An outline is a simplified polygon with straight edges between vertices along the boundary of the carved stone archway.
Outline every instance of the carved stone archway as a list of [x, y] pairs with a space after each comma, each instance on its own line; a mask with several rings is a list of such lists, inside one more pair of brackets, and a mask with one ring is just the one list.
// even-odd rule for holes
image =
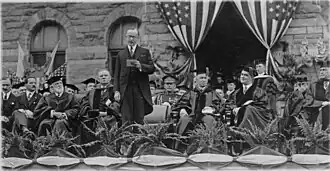
[[26, 23], [25, 28], [29, 29], [28, 30], [28, 34], [25, 37], [25, 47], [28, 51], [30, 49], [30, 45], [31, 39], [33, 32], [32, 33], [33, 30], [37, 25], [39, 23], [47, 20], [54, 21], [60, 24], [64, 29], [65, 30], [68, 37], [68, 49], [72, 43], [76, 38], [76, 33], [70, 21], [70, 20], [66, 14], [58, 10], [51, 8], [48, 7], [40, 10], [30, 17]]

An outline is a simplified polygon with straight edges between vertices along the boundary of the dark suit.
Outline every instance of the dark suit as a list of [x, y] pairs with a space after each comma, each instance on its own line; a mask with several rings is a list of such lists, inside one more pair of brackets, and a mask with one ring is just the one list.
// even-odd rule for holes
[[324, 89], [324, 82], [323, 80], [319, 80], [311, 85], [311, 91], [314, 99], [313, 104], [308, 107], [310, 107], [309, 110], [311, 113], [311, 123], [312, 123], [316, 122], [317, 118], [318, 117], [319, 117], [322, 124], [322, 129], [324, 130], [329, 126], [330, 118], [329, 114], [330, 112], [330, 107], [329, 105], [324, 107], [319, 111], [320, 107], [322, 106], [322, 102], [326, 101], [330, 101], [330, 82], [326, 89]]
[[[65, 92], [63, 92], [63, 94], [59, 97], [58, 97], [53, 93], [52, 93], [47, 96], [41, 98], [34, 111], [34, 119], [36, 120], [36, 124], [35, 125], [38, 129], [38, 136], [45, 135], [46, 133], [46, 128], [49, 131], [54, 128], [61, 131], [73, 131], [72, 128], [78, 126], [77, 117], [80, 107], [74, 95], [69, 94]], [[61, 119], [51, 118], [51, 110], [55, 110], [55, 112], [63, 112], [67, 114], [68, 120], [64, 119]]]
[[[143, 125], [143, 120], [145, 115], [151, 113], [153, 109], [151, 93], [149, 85], [149, 78], [148, 74], [152, 74], [155, 69], [149, 50], [141, 47], [137, 46], [132, 57], [129, 52], [127, 45], [124, 50], [120, 51], [116, 63], [114, 78], [114, 91], [119, 91], [121, 96], [121, 105], [122, 121], [123, 123], [127, 122], [131, 123], [136, 122]], [[138, 60], [141, 64], [142, 71], [137, 70], [139, 69], [128, 67], [126, 65], [126, 59], [134, 59]]]
[[33, 112], [40, 99], [42, 96], [36, 92], [34, 92], [33, 96], [28, 101], [27, 93], [25, 93], [21, 95], [18, 97], [17, 98], [16, 110], [13, 113], [14, 122], [13, 126], [14, 125], [13, 129], [16, 131], [17, 131], [22, 127], [20, 126], [25, 126], [30, 129], [30, 128], [34, 131], [33, 127], [34, 123], [34, 120], [29, 118], [27, 118], [25, 114], [18, 111], [18, 109], [31, 110], [29, 111]]
[[[12, 114], [15, 109], [17, 101], [16, 103], [16, 101], [17, 97], [11, 93], [10, 94], [7, 100], [4, 100], [2, 97], [2, 116], [6, 116], [9, 120], [9, 122], [5, 123], [7, 122], [2, 122], [2, 128], [4, 128], [8, 130], [11, 130], [12, 126]], [[2, 95], [3, 97], [3, 94]]]

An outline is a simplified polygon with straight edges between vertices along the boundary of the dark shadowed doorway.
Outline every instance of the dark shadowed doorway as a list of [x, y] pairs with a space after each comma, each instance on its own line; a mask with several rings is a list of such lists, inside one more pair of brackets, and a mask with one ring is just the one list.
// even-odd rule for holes
[[199, 70], [208, 66], [213, 73], [218, 72], [221, 67], [224, 75], [228, 76], [235, 72], [236, 68], [242, 65], [251, 64], [256, 59], [266, 59], [266, 48], [259, 42], [255, 36], [244, 22], [239, 13], [237, 12], [233, 2], [226, 2], [220, 12], [219, 16], [217, 17], [213, 26], [198, 50], [196, 53], [197, 67]]

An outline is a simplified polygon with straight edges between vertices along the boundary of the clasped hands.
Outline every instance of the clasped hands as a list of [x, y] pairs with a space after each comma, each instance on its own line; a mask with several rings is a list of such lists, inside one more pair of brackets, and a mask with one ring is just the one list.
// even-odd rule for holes
[[67, 121], [68, 117], [67, 114], [63, 112], [55, 112], [53, 109], [51, 112], [51, 117], [54, 117], [58, 119], [66, 119]]
[[324, 107], [330, 105], [330, 102], [326, 101], [325, 101], [323, 102], [322, 103], [322, 107]]
[[33, 118], [33, 112], [29, 110], [19, 109], [18, 111], [22, 113], [24, 113], [27, 118]]

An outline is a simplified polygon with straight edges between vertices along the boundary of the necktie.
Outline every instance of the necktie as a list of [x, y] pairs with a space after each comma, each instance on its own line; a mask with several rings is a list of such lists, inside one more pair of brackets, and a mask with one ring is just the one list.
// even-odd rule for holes
[[326, 91], [329, 85], [329, 81], [324, 81], [324, 88]]
[[134, 51], [133, 53], [133, 48], [134, 47], [130, 46], [130, 55], [133, 56]]
[[28, 98], [27, 96], [28, 100], [29, 102], [32, 96], [32, 93], [28, 93]]
[[243, 94], [245, 94], [247, 90], [247, 86], [243, 86]]
[[4, 95], [4, 100], [7, 100], [8, 98], [8, 94], [6, 92]]

